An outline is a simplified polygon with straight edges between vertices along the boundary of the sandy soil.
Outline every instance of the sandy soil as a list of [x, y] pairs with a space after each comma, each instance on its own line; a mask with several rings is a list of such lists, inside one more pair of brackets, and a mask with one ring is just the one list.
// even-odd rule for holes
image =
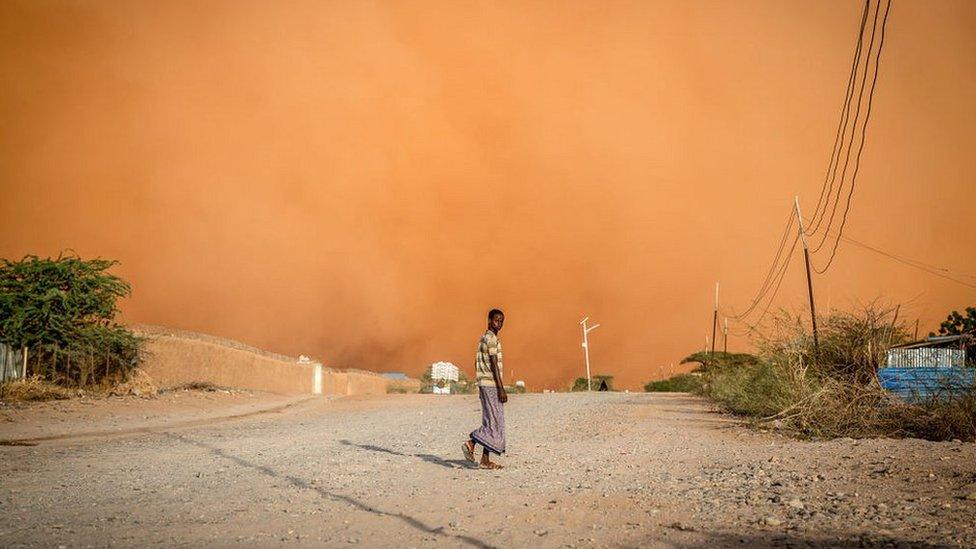
[[70, 438], [101, 438], [126, 434], [136, 434], [178, 426], [205, 424], [234, 419], [260, 413], [276, 413], [311, 399], [307, 396], [291, 396], [255, 391], [217, 389], [213, 390], [174, 390], [150, 396], [79, 397], [67, 400], [32, 403], [0, 403], [0, 444], [15, 442]]
[[[35, 446], [0, 446], [0, 546], [225, 545], [510, 546], [579, 547], [603, 546], [912, 545], [976, 545], [976, 490], [976, 445], [902, 440], [803, 442], [749, 430], [685, 394], [516, 394], [508, 404], [509, 450], [503, 471], [471, 470], [460, 456], [460, 443], [479, 418], [478, 401], [472, 396], [399, 395], [309, 400], [280, 410], [212, 423], [181, 424], [172, 416], [148, 433], [42, 441]], [[0, 425], [3, 438], [16, 422]], [[105, 422], [96, 418], [89, 432]]]

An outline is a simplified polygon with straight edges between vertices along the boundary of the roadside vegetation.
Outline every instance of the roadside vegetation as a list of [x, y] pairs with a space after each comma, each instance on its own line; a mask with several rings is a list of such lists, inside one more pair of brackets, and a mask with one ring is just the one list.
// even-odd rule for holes
[[[818, 319], [820, 326], [820, 346], [815, 350], [811, 332], [800, 317], [783, 311], [753, 335], [758, 354], [696, 353], [686, 358], [683, 363], [698, 363], [700, 386], [691, 390], [714, 401], [727, 411], [746, 417], [760, 426], [784, 429], [804, 438], [863, 437], [914, 437], [932, 440], [976, 440], [976, 388], [961, 392], [946, 391], [928, 398], [905, 401], [882, 389], [877, 379], [877, 370], [884, 365], [886, 351], [893, 345], [908, 341], [910, 333], [906, 324], [897, 320], [896, 309], [874, 303], [854, 312], [835, 312]], [[688, 381], [676, 378], [649, 383], [646, 390], [664, 390], [657, 387], [680, 386]], [[952, 314], [947, 322], [954, 322]]]
[[702, 385], [702, 378], [700, 373], [691, 373], [687, 374], [680, 374], [667, 379], [648, 382], [644, 387], [645, 392], [680, 392], [697, 393], [701, 391]]
[[[591, 385], [593, 391], [605, 390], [608, 391], [614, 391], [613, 386], [613, 382], [614, 376], [610, 375], [596, 374], [591, 376]], [[588, 390], [587, 377], [578, 377], [575, 380], [570, 390], [574, 392]]]
[[101, 390], [106, 391], [127, 381], [139, 363], [142, 340], [115, 320], [118, 313], [118, 300], [131, 294], [130, 284], [108, 271], [118, 262], [101, 259], [85, 260], [72, 254], [52, 258], [26, 257], [18, 261], [0, 259], [0, 341], [14, 349], [27, 351], [27, 379], [10, 382], [0, 389], [0, 398], [25, 400], [59, 398], [72, 394], [69, 389]]

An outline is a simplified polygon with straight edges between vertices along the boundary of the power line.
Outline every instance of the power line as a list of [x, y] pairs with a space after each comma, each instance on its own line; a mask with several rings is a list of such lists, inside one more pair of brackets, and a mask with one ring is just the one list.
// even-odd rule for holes
[[833, 190], [833, 185], [836, 178], [836, 167], [839, 160], [840, 152], [843, 148], [843, 139], [846, 135], [850, 112], [850, 105], [853, 94], [857, 70], [860, 63], [865, 27], [870, 4], [870, 0], [866, 0], [863, 9], [859, 28], [858, 37], [852, 62], [847, 87], [830, 159], [827, 168], [816, 207], [813, 216], [813, 220], [808, 235], [813, 235], [819, 227], [824, 215], [819, 215], [822, 205], [823, 209], [822, 214], [826, 214], [830, 196]]
[[791, 261], [793, 254], [800, 239], [798, 233], [794, 238], [789, 252], [779, 271], [776, 276], [777, 280], [766, 304], [758, 318], [754, 322], [750, 323], [744, 322], [743, 317], [733, 318], [737, 321], [747, 326], [750, 329], [744, 333], [736, 333], [740, 336], [745, 335], [755, 330], [768, 313], [782, 284]]
[[[867, 109], [864, 123], [862, 127], [860, 144], [855, 160], [855, 165], [853, 173], [842, 220], [838, 231], [838, 235], [834, 242], [829, 259], [823, 269], [814, 269], [821, 275], [828, 270], [834, 259], [847, 221], [857, 176], [859, 172], [861, 158], [866, 138], [866, 130], [871, 114], [874, 93], [880, 68], [881, 55], [883, 50], [886, 31], [886, 25], [892, 0], [888, 0], [881, 28], [881, 35], [875, 63], [875, 70], [868, 98]], [[878, 7], [880, 10], [880, 1]]]
[[737, 320], [748, 316], [759, 304], [770, 288], [774, 275], [777, 271], [782, 254], [795, 220], [795, 213], [791, 210], [780, 242], [772, 263], [756, 295], [749, 306], [742, 312], [738, 314], [729, 314], [732, 318]]
[[[841, 113], [830, 158], [815, 211], [809, 225], [805, 228], [798, 213], [790, 217], [772, 264], [755, 297], [745, 311], [737, 315], [728, 315], [748, 328], [747, 333], [754, 331], [768, 313], [784, 280], [798, 242], [807, 235], [812, 236], [822, 230], [823, 236], [813, 252], [818, 252], [825, 244], [829, 236], [836, 236], [827, 262], [823, 269], [814, 269], [821, 275], [828, 270], [834, 260], [841, 239], [846, 239], [842, 234], [846, 227], [866, 139], [866, 131], [870, 118], [884, 44], [891, 0], [887, 0], [884, 16], [881, 22], [881, 33], [874, 64], [874, 71], [871, 75], [871, 59], [877, 34], [882, 0], [878, 0], [874, 10], [871, 33], [866, 54], [863, 49], [867, 17], [871, 10], [871, 0], [866, 0], [859, 27], [858, 36]], [[836, 232], [832, 230], [846, 181], [861, 118], [862, 107], [866, 109], [860, 128], [860, 134], [845, 205], [839, 227]], [[784, 260], [783, 251], [794, 221], [799, 225], [799, 229]], [[744, 320], [765, 302], [757, 321], [750, 324]], [[972, 287], [976, 287], [913, 263], [907, 264]], [[854, 87], [858, 87], [856, 106], [852, 124], [850, 116]], [[866, 104], [863, 96], [870, 75], [871, 82]], [[837, 171], [844, 153], [844, 165], [837, 183]], [[863, 74], [858, 77], [863, 55]], [[847, 130], [849, 123], [851, 130], [848, 140]], [[809, 283], [809, 262], [808, 258], [808, 279]], [[836, 194], [833, 189], [836, 181]], [[825, 217], [828, 222], [823, 226]], [[899, 260], [905, 259], [889, 256]]]
[[[840, 201], [840, 197], [844, 187], [848, 168], [850, 164], [851, 155], [856, 137], [856, 133], [863, 103], [863, 97], [870, 67], [870, 55], [874, 48], [874, 44], [877, 31], [877, 24], [880, 7], [880, 0], [875, 10], [871, 36], [869, 42], [868, 52], [864, 66], [863, 74], [861, 78], [851, 137], [847, 145], [847, 152], [845, 156], [844, 165], [841, 174], [840, 182], [837, 187], [836, 195], [833, 200], [833, 206], [827, 224], [827, 230], [833, 227], [834, 220]], [[823, 237], [813, 251], [814, 253], [818, 252], [825, 244], [827, 239], [827, 235], [825, 230]]]
[[[933, 265], [897, 254], [883, 250], [875, 246], [870, 245], [850, 237], [841, 235], [839, 239], [851, 244], [889, 258], [893, 260], [951, 281], [972, 288], [976, 288], [976, 284], [960, 280], [955, 277], [964, 277], [976, 280], [976, 275], [958, 272], [944, 267]], [[836, 232], [830, 230], [831, 236], [837, 236]]]

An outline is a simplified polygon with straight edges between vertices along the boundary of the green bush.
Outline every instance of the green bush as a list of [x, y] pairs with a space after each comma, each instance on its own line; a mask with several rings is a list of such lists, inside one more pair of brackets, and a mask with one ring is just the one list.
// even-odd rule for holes
[[0, 259], [0, 340], [11, 347], [28, 349], [28, 371], [43, 379], [64, 385], [72, 384], [83, 386], [110, 378], [123, 378], [138, 364], [141, 344], [141, 339], [115, 321], [118, 299], [129, 296], [131, 291], [129, 284], [107, 271], [117, 262], [103, 259], [84, 260], [74, 255], [62, 255], [55, 259], [28, 256], [19, 261]]
[[700, 391], [702, 386], [702, 380], [700, 375], [690, 374], [680, 374], [667, 379], [648, 382], [644, 387], [645, 392], [679, 392], [696, 393]]
[[702, 392], [733, 413], [762, 417], [774, 415], [807, 394], [810, 389], [804, 376], [789, 371], [788, 367], [768, 361], [759, 361], [754, 363], [740, 366], [726, 366], [709, 369], [703, 376]]
[[755, 355], [746, 353], [737, 353], [701, 351], [690, 355], [681, 360], [681, 364], [697, 363], [701, 365], [695, 371], [705, 370], [710, 367], [723, 367], [727, 366], [732, 367], [751, 365], [757, 363], [757, 358]]
[[[598, 375], [600, 374], [591, 376], [591, 385], [593, 391], [598, 391], [602, 383], [606, 381], [607, 390], [613, 391], [613, 375]], [[574, 382], [571, 388], [571, 391], [587, 391], [588, 389], [587, 378], [583, 377], [578, 377]]]

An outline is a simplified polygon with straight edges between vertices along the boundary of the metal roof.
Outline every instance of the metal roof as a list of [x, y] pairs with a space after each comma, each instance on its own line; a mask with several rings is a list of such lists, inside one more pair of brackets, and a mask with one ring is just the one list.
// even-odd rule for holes
[[959, 342], [970, 337], [967, 333], [961, 335], [935, 336], [930, 336], [923, 340], [897, 345], [890, 347], [893, 349], [908, 349], [930, 347], [936, 347], [947, 346]]

